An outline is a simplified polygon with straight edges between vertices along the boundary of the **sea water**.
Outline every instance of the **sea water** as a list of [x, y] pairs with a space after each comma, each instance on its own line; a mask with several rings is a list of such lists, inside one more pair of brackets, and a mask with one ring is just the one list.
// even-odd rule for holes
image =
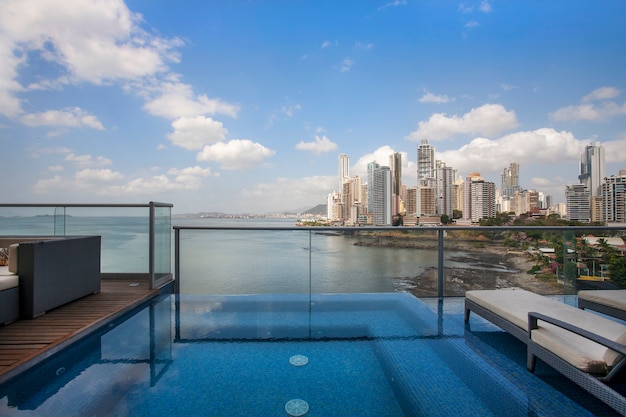
[[[427, 269], [437, 266], [437, 250], [357, 246], [353, 237], [337, 234], [303, 230], [180, 230], [180, 280], [182, 293], [228, 294], [284, 293], [358, 293], [402, 291], [408, 279], [418, 277]], [[124, 215], [116, 216], [83, 216], [79, 214], [66, 217], [60, 228], [58, 216], [45, 215], [29, 216], [0, 216], [0, 235], [102, 235], [102, 272], [115, 272], [144, 273], [149, 271], [149, 222], [147, 216]], [[265, 219], [173, 218], [173, 225], [213, 227], [294, 227], [294, 219]], [[460, 253], [446, 251], [447, 258]]]

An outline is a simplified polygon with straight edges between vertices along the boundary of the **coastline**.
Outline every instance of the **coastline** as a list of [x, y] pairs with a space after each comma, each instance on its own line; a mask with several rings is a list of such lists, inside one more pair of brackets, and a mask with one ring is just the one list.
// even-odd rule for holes
[[[552, 282], [548, 282], [537, 279], [535, 275], [526, 273], [537, 263], [524, 251], [513, 251], [506, 247], [501, 242], [486, 240], [469, 240], [456, 239], [445, 241], [445, 250], [463, 252], [467, 255], [447, 257], [444, 263], [444, 291], [446, 296], [463, 296], [467, 290], [492, 289], [519, 287], [540, 294], [546, 295], [563, 293], [563, 286]], [[437, 295], [437, 267], [428, 267], [424, 272], [416, 276], [396, 278], [394, 283], [400, 290], [409, 292], [418, 297], [431, 297]], [[437, 250], [437, 244], [435, 240], [407, 239], [395, 237], [378, 237], [374, 239], [360, 239], [354, 244], [359, 246], [390, 247]], [[446, 266], [452, 262], [463, 262], [467, 267]]]

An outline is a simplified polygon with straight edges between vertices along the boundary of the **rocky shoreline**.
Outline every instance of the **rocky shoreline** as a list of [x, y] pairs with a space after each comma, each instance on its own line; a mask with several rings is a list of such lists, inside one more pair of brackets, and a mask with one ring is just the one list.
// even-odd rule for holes
[[[526, 273], [536, 264], [525, 252], [512, 251], [498, 242], [490, 241], [455, 240], [445, 242], [445, 250], [465, 252], [466, 256], [452, 256], [445, 261], [462, 262], [469, 266], [462, 268], [444, 266], [444, 292], [446, 296], [464, 296], [466, 290], [483, 289], [492, 289], [517, 287], [541, 294], [563, 294], [563, 287], [553, 282], [547, 282], [539, 280], [534, 275]], [[394, 278], [394, 284], [398, 290], [409, 292], [419, 297], [437, 296], [437, 267], [429, 267], [420, 275], [409, 277], [400, 277]], [[420, 249], [437, 250], [437, 241], [417, 241], [412, 239], [380, 238], [360, 240], [354, 243], [360, 246], [409, 248]]]

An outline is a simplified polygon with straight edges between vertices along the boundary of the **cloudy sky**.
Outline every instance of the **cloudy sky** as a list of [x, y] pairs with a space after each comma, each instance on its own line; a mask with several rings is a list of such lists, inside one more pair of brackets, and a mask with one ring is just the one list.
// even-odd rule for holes
[[501, 172], [511, 161], [520, 163], [520, 186], [552, 195], [557, 202], [564, 201], [564, 185], [578, 182], [580, 152], [590, 142], [601, 142], [606, 150], [608, 176], [626, 168], [626, 4], [623, 0], [529, 1], [494, 0], [296, 1], [225, 0], [221, 1], [99, 0], [0, 0], [0, 171], [3, 177], [0, 203], [113, 203], [172, 202], [176, 212], [217, 211], [262, 213], [305, 208], [324, 202], [328, 193], [338, 188], [338, 154], [349, 154], [352, 174], [366, 176], [365, 165], [373, 159], [385, 166], [391, 153], [403, 152], [403, 181], [410, 186], [416, 184], [416, 149], [424, 138], [436, 147], [436, 157], [458, 170], [458, 176], [478, 172], [499, 186]]

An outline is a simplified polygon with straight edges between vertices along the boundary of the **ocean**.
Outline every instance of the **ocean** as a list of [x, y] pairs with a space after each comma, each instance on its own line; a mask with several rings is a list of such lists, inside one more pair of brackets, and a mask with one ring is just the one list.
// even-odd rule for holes
[[[182, 293], [211, 294], [306, 293], [333, 293], [390, 292], [404, 290], [407, 278], [419, 276], [427, 269], [437, 265], [437, 250], [356, 246], [354, 238], [337, 234], [302, 230], [182, 230], [180, 249], [180, 281]], [[66, 235], [79, 235], [98, 234], [102, 236], [102, 272], [148, 272], [148, 218], [136, 216], [97, 217], [68, 216], [63, 227]], [[54, 216], [29, 216], [25, 217], [0, 217], [0, 235], [53, 235], [59, 225], [54, 226]], [[184, 218], [172, 217], [173, 225], [220, 227], [288, 227], [296, 225], [294, 219], [240, 219]], [[460, 252], [446, 251], [446, 257], [463, 256]], [[172, 257], [175, 248], [172, 242]]]

